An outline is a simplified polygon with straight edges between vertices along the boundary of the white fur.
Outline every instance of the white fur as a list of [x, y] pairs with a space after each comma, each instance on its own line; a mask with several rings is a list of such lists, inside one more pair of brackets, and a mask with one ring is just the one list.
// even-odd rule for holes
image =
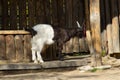
[[33, 27], [33, 29], [38, 33], [34, 36], [33, 37], [31, 40], [32, 48], [31, 47], [32, 53], [32, 61], [33, 59], [34, 63], [39, 63], [37, 62], [43, 63], [44, 62], [41, 56], [41, 54], [40, 54], [44, 45], [47, 44], [49, 45], [54, 43], [53, 39], [54, 35], [54, 31], [51, 25], [43, 24], [39, 24]]

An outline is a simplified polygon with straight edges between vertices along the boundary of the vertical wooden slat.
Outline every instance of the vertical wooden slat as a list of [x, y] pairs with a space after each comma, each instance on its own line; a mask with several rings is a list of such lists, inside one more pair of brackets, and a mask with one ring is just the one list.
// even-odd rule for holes
[[2, 26], [2, 19], [1, 21], [2, 17], [1, 19], [2, 15], [2, 0], [0, 0], [0, 30], [2, 28], [1, 24]]
[[57, 0], [58, 2], [57, 7], [58, 5], [58, 17], [59, 27], [65, 27], [65, 21], [66, 23], [65, 18], [65, 12], [64, 8], [65, 10], [64, 4], [65, 6], [64, 1], [65, 0]]
[[101, 17], [101, 34], [102, 48], [104, 50], [106, 50], [107, 46], [106, 44], [107, 42], [107, 37], [106, 28], [106, 24], [105, 11], [105, 1], [104, 0], [100, 0], [100, 5], [101, 3], [100, 7], [100, 11], [101, 15], [100, 13]]
[[[79, 0], [78, 4], [79, 3], [78, 9], [79, 7], [78, 14], [78, 20], [80, 24], [83, 28], [86, 27], [85, 24], [85, 6], [84, 2], [86, 1], [83, 0]], [[80, 51], [86, 50], [84, 49], [86, 48], [85, 45], [86, 45], [85, 42], [85, 38], [83, 37], [80, 39], [79, 40]], [[83, 45], [84, 45], [84, 46], [83, 47]]]
[[45, 23], [46, 18], [45, 17], [44, 2], [44, 0], [37, 0], [36, 3], [36, 22], [37, 24], [41, 23]]
[[72, 8], [72, 1], [74, 0], [68, 0], [70, 1], [66, 0], [65, 1], [65, 7], [66, 11], [65, 9], [66, 13], [66, 26], [67, 28], [71, 28], [72, 26], [72, 11], [73, 13]]
[[0, 35], [0, 60], [2, 60], [6, 58], [6, 54], [5, 49], [6, 51], [5, 46], [6, 48], [5, 43], [5, 39], [4, 35]]
[[78, 4], [79, 2], [79, 0], [73, 0], [73, 9], [72, 7], [73, 11], [72, 19], [73, 21], [73, 27], [76, 28], [77, 26], [76, 21], [80, 20], [79, 19], [79, 10], [83, 9], [82, 8], [81, 6], [79, 9], [80, 4]]
[[28, 25], [29, 27], [33, 27], [35, 23], [35, 0], [27, 0], [28, 4]]
[[111, 0], [111, 4], [112, 18], [112, 31], [113, 45], [114, 53], [116, 53], [120, 51], [119, 37], [119, 29], [118, 16], [117, 2], [117, 0]]
[[51, 13], [50, 8], [51, 10], [51, 5], [50, 0], [44, 0], [44, 4], [45, 16], [45, 20], [46, 18], [45, 23], [50, 24], [51, 24]]
[[[6, 55], [7, 59], [14, 62], [16, 59], [16, 53], [15, 49], [14, 36], [12, 35], [8, 35], [5, 37], [6, 41]], [[19, 45], [19, 44], [18, 43], [18, 45]]]
[[16, 30], [17, 28], [17, 0], [10, 0], [10, 28], [8, 29], [12, 29]]
[[27, 62], [31, 61], [32, 57], [31, 48], [31, 35], [24, 35], [24, 61]]
[[2, 0], [2, 29], [8, 29], [8, 0]]
[[58, 0], [52, 0], [51, 4], [52, 6], [51, 10], [52, 8], [52, 16], [51, 14], [52, 18], [52, 25], [56, 27], [58, 27], [58, 12], [56, 12], [60, 9], [58, 9], [58, 5], [57, 4]]
[[83, 26], [83, 22], [85, 21], [85, 13], [84, 4], [84, 0], [79, 0], [78, 4], [79, 2], [78, 10], [79, 8], [78, 18], [80, 19], [78, 20], [81, 26]]
[[15, 38], [15, 44], [16, 54], [16, 58], [17, 62], [23, 61], [24, 59], [24, 54], [23, 47], [24, 49], [23, 44], [23, 35], [16, 35]]
[[80, 38], [76, 37], [74, 38], [73, 39], [73, 45], [72, 43], [73, 47], [73, 52], [79, 52], [79, 39]]
[[113, 53], [113, 49], [112, 38], [112, 26], [111, 22], [112, 24], [111, 18], [110, 5], [110, 1], [109, 0], [105, 0], [105, 5], [106, 11], [105, 16], [106, 14], [106, 24], [107, 34], [108, 48], [108, 52], [109, 54]]
[[118, 14], [119, 20], [119, 25], [120, 23], [120, 0], [118, 0], [118, 12], [119, 10]]
[[27, 18], [26, 13], [26, 0], [18, 0], [19, 10], [19, 27], [20, 25], [19, 29], [24, 29], [25, 28], [27, 24], [27, 21], [26, 16]]

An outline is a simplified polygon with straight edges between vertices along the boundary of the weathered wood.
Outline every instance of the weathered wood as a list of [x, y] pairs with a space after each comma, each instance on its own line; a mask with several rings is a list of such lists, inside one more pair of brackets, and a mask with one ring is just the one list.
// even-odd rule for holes
[[13, 64], [12, 63], [10, 64], [11, 63], [7, 64], [0, 64], [0, 70], [23, 70], [24, 69], [25, 70], [30, 69], [28, 70], [33, 69], [50, 69], [51, 67], [51, 69], [55, 68], [59, 68], [72, 67], [76, 67], [80, 66], [87, 65], [89, 61], [84, 59], [80, 59], [76, 60], [72, 60], [58, 61], [52, 61], [46, 62], [42, 64], [27, 63], [19, 63], [15, 64], [17, 63]]
[[120, 24], [120, 0], [118, 0], [118, 12], [119, 22]]
[[45, 16], [45, 12], [44, 9], [45, 11], [44, 5], [44, 1], [42, 0], [37, 0], [36, 3], [36, 21], [37, 25], [39, 23], [45, 23], [45, 18], [46, 20]]
[[22, 30], [1, 30], [0, 33], [1, 34], [3, 35], [8, 34], [8, 35], [11, 34], [29, 34], [29, 32]]
[[0, 60], [4, 60], [6, 58], [6, 54], [5, 50], [7, 49], [5, 49], [6, 45], [5, 47], [6, 42], [5, 44], [5, 39], [4, 35], [0, 35]]
[[31, 35], [24, 35], [24, 61], [27, 62], [31, 61], [32, 57], [31, 48]]
[[80, 38], [77, 37], [73, 38], [73, 52], [79, 52], [79, 39]]
[[59, 27], [65, 27], [65, 21], [66, 23], [65, 18], [65, 14], [64, 10], [65, 8], [64, 3], [65, 5], [64, 0], [57, 0], [58, 2], [57, 7], [58, 5], [58, 17]]
[[90, 22], [92, 33], [92, 38], [94, 46], [95, 52], [94, 56], [93, 54], [92, 57], [93, 58], [92, 65], [94, 66], [98, 66], [102, 64], [101, 55], [101, 43], [100, 30], [101, 32], [100, 25], [100, 0], [90, 0]]
[[[84, 38], [79, 39], [79, 44], [80, 50], [78, 51], [82, 52], [86, 52], [88, 49], [87, 50], [86, 38], [82, 37]], [[76, 45], [77, 45], [77, 44], [76, 43]]]
[[5, 37], [6, 41], [6, 57], [9, 61], [13, 61], [13, 63], [16, 59], [15, 44], [14, 41], [14, 36], [12, 35], [8, 35]]
[[45, 17], [45, 23], [50, 24], [51, 24], [51, 13], [50, 8], [51, 10], [50, 1], [51, 0], [46, 0], [44, 1], [44, 5]]
[[23, 61], [24, 59], [24, 51], [23, 47], [24, 49], [23, 44], [23, 35], [17, 35], [13, 38], [15, 39], [15, 43], [16, 55], [16, 61], [19, 62]]
[[26, 8], [26, 0], [18, 0], [19, 12], [19, 27], [20, 25], [19, 29], [24, 29], [27, 25], [27, 21]]
[[72, 1], [74, 0], [68, 0], [70, 1], [66, 0], [65, 1], [66, 5], [65, 3], [66, 15], [66, 26], [67, 28], [71, 28], [72, 26], [72, 11], [73, 13], [72, 8]]
[[105, 0], [105, 5], [106, 11], [105, 16], [106, 14], [106, 26], [107, 34], [108, 48], [108, 54], [114, 53], [113, 52], [113, 45], [112, 42], [113, 44], [112, 37], [112, 26], [111, 21], [112, 23], [111, 19], [110, 6], [110, 1], [109, 0]]
[[111, 7], [112, 11], [111, 9], [112, 15], [111, 13], [112, 17], [112, 33], [113, 45], [113, 49], [114, 53], [116, 53], [120, 52], [120, 46], [119, 42], [120, 44], [119, 40], [120, 42], [119, 37], [119, 29], [118, 16], [117, 2], [117, 0], [111, 0]]
[[28, 14], [29, 12], [28, 21], [28, 25], [29, 27], [33, 27], [35, 23], [35, 0], [28, 0]]
[[[58, 11], [58, 7], [57, 4], [58, 4], [58, 0], [53, 0], [51, 1], [51, 5], [52, 5], [52, 13], [51, 16], [52, 16], [52, 25], [56, 27], [57, 26], [58, 27], [58, 23], [60, 23], [58, 22], [58, 18], [57, 18], [58, 17], [58, 12], [57, 12]], [[60, 1], [60, 0], [59, 0]]]
[[70, 39], [70, 41], [66, 42], [66, 52], [64, 53], [72, 53], [73, 51], [73, 39]]
[[[7, 0], [2, 0], [2, 29], [8, 29], [8, 18], [9, 20], [8, 15], [8, 4]], [[4, 9], [3, 10], [3, 8], [4, 8]]]
[[105, 10], [105, 0], [100, 0], [100, 13], [101, 17], [100, 15], [101, 21], [101, 40], [102, 46], [102, 50], [106, 50], [107, 44], [106, 46], [107, 38], [107, 34], [106, 27], [106, 23]]
[[89, 5], [89, 0], [85, 0], [85, 11], [86, 25], [86, 42], [88, 46], [90, 53], [91, 54], [95, 53], [94, 50], [92, 39], [90, 28], [90, 16], [89, 18], [90, 14]]
[[9, 1], [10, 3], [10, 28], [8, 29], [14, 29], [14, 30], [18, 29], [17, 24], [17, 0], [11, 0]]

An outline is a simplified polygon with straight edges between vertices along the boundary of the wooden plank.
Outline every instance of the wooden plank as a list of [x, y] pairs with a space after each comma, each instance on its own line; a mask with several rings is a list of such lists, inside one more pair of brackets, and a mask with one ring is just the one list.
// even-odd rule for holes
[[106, 23], [105, 10], [105, 1], [104, 0], [100, 0], [100, 8], [101, 18], [100, 16], [101, 20], [101, 40], [102, 44], [102, 48], [104, 51], [107, 46], [106, 44], [107, 40], [107, 34], [106, 27]]
[[37, 24], [41, 23], [45, 23], [45, 18], [46, 20], [45, 15], [44, 2], [44, 0], [37, 0], [36, 3], [36, 22]]
[[18, 29], [17, 24], [17, 0], [12, 0], [8, 1], [10, 2], [10, 28], [9, 29], [17, 30]]
[[13, 63], [16, 59], [15, 44], [14, 41], [14, 36], [12, 35], [8, 35], [5, 37], [6, 41], [6, 56], [9, 61], [13, 61]]
[[66, 0], [65, 0], [65, 4], [66, 16], [66, 28], [71, 28], [72, 26], [72, 11], [73, 13], [72, 8], [72, 1], [74, 0], [68, 0], [70, 1]]
[[15, 43], [16, 55], [16, 61], [19, 62], [23, 61], [24, 59], [24, 51], [23, 47], [24, 49], [23, 44], [23, 35], [15, 35], [14, 39], [15, 37]]
[[26, 16], [27, 18], [26, 11], [26, 0], [18, 0], [19, 13], [19, 29], [24, 29], [27, 25], [27, 19]]
[[84, 20], [85, 22], [85, 13], [84, 8], [85, 10], [84, 4], [84, 0], [79, 0], [78, 5], [79, 3], [78, 10], [79, 8], [78, 15], [78, 20], [81, 25], [82, 27], [83, 25]]
[[85, 16], [86, 20], [85, 18], [86, 24], [86, 42], [88, 46], [90, 53], [91, 54], [95, 53], [94, 52], [94, 49], [92, 39], [91, 33], [90, 29], [91, 31], [90, 26], [90, 13], [89, 4], [89, 0], [85, 0]]
[[3, 70], [1, 71], [6, 70], [25, 70], [36, 69], [34, 70], [39, 69], [48, 69], [52, 68], [50, 69], [59, 68], [63, 68], [67, 67], [65, 68], [70, 67], [76, 67], [86, 65], [88, 64], [89, 60], [83, 59], [75, 59], [77, 60], [72, 60], [58, 61], [52, 61], [46, 62], [42, 64], [27, 63], [17, 63], [13, 64], [13, 63], [4, 64], [0, 64], [0, 70]]
[[57, 0], [58, 2], [57, 6], [58, 8], [58, 17], [59, 27], [65, 27], [65, 21], [66, 23], [65, 18], [65, 9], [64, 11], [65, 7], [64, 4], [65, 6], [64, 0]]
[[[9, 20], [8, 15], [8, 0], [2, 0], [2, 29], [8, 29], [8, 18]], [[3, 10], [3, 8], [4, 8], [4, 9]]]
[[52, 0], [51, 2], [52, 8], [51, 6], [52, 11], [52, 15], [51, 13], [52, 19], [52, 25], [56, 27], [58, 27], [58, 23], [59, 25], [58, 20], [58, 5], [57, 7], [58, 0]]
[[22, 30], [1, 30], [0, 33], [1, 34], [3, 35], [8, 34], [8, 35], [11, 34], [29, 34], [29, 32]]
[[113, 52], [113, 46], [112, 42], [113, 44], [111, 32], [112, 32], [112, 26], [111, 21], [112, 23], [111, 19], [110, 6], [110, 1], [109, 0], [105, 0], [105, 5], [106, 11], [105, 16], [106, 14], [106, 27], [107, 33], [107, 37], [108, 45], [107, 43], [108, 47], [108, 54], [114, 53]]
[[28, 25], [29, 27], [33, 27], [35, 23], [35, 0], [28, 0], [28, 14], [29, 12], [28, 17]]
[[51, 8], [50, 4], [50, 0], [44, 0], [44, 5], [45, 15], [45, 19], [46, 17], [45, 23], [50, 24], [51, 24], [51, 14], [50, 10]]
[[73, 51], [73, 39], [70, 39], [70, 41], [66, 42], [66, 53], [72, 53]]
[[24, 35], [24, 61], [27, 62], [31, 61], [32, 57], [31, 48], [31, 35]]
[[95, 52], [96, 53], [92, 55], [92, 60], [93, 58], [92, 63], [93, 66], [98, 66], [102, 64], [101, 55], [101, 50], [102, 52], [101, 47], [101, 41], [100, 32], [101, 34], [100, 30], [101, 32], [100, 25], [100, 0], [90, 0], [90, 22], [92, 33], [92, 38], [94, 46]]
[[74, 37], [73, 40], [73, 52], [80, 52], [79, 45], [79, 38], [78, 37]]
[[79, 0], [73, 0], [73, 7], [72, 8], [73, 10], [72, 21], [73, 19], [72, 23], [74, 28], [78, 27], [77, 26], [76, 21], [79, 21], [79, 11], [80, 9], [81, 11], [82, 6], [79, 10], [79, 6], [81, 4], [77, 4], [79, 3]]
[[[118, 0], [118, 13], [120, 13], [120, 0]], [[118, 14], [119, 20], [119, 24], [120, 22], [120, 14]]]
[[6, 54], [5, 49], [6, 51], [5, 44], [5, 39], [4, 35], [0, 35], [0, 60], [4, 60], [6, 58]]
[[112, 15], [111, 13], [112, 17], [112, 33], [113, 45], [113, 49], [114, 53], [116, 53], [120, 52], [120, 48], [119, 39], [119, 29], [118, 16], [118, 11], [117, 4], [117, 0], [111, 0], [111, 9]]

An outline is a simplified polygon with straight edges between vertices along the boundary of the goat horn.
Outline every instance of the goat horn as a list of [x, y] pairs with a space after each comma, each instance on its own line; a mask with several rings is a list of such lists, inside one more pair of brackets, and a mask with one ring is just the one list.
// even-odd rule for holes
[[77, 20], [76, 22], [79, 28], [82, 28]]

